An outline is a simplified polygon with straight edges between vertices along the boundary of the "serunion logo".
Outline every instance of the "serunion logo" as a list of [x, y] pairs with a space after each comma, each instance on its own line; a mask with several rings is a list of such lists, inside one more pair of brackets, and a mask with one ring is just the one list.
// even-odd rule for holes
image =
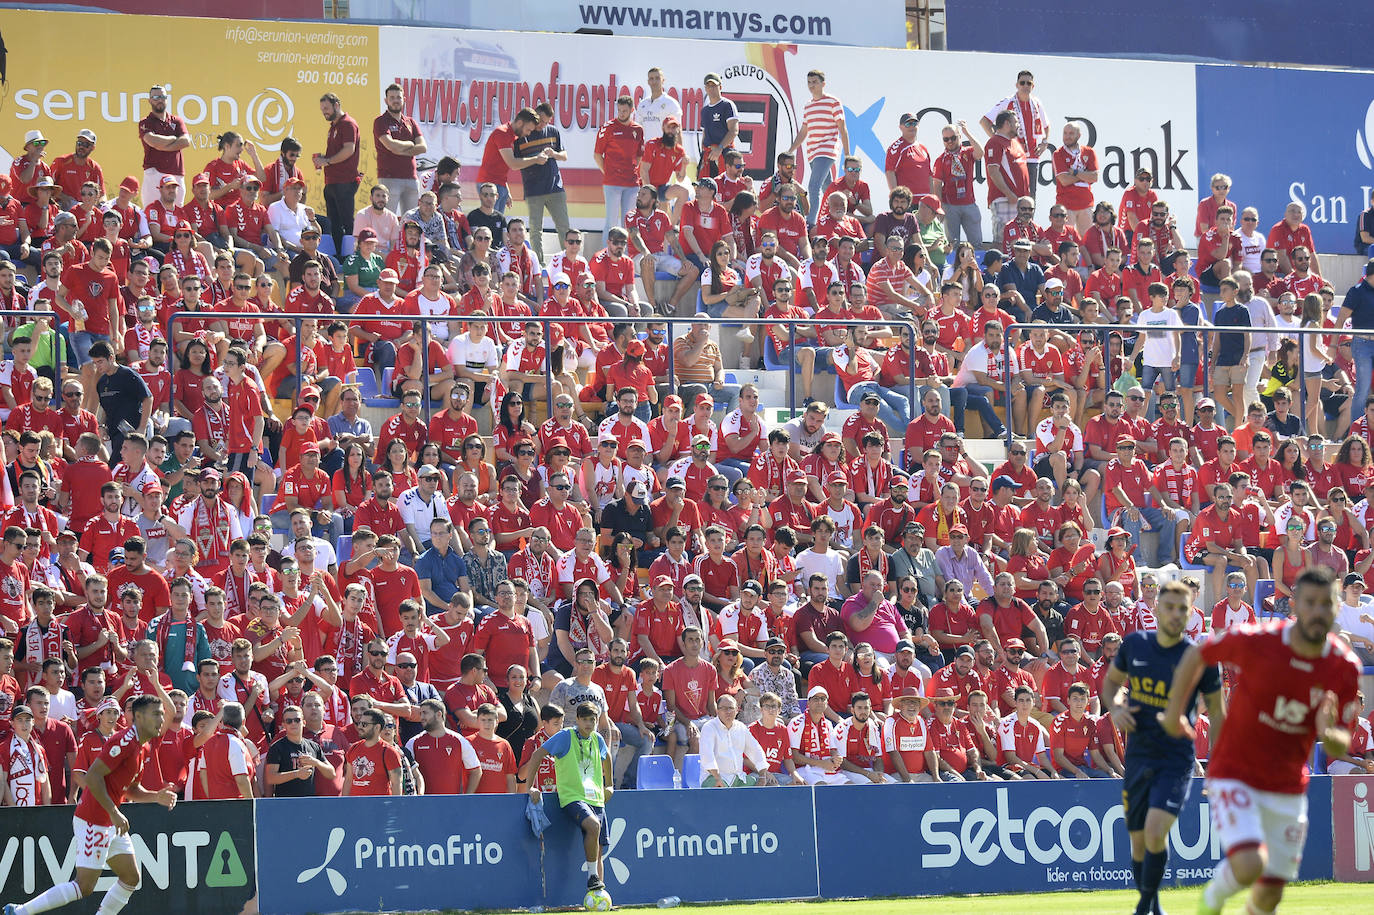
[[627, 883], [629, 878], [629, 869], [627, 865], [614, 855], [615, 849], [625, 834], [626, 822], [624, 818], [614, 818], [611, 822], [607, 848], [603, 857], [604, 861], [619, 884], [623, 885]]
[[301, 871], [296, 878], [298, 884], [305, 883], [311, 880], [322, 872], [326, 875], [332, 889], [336, 896], [342, 896], [348, 888], [348, 882], [339, 871], [329, 866], [341, 847], [345, 837], [345, 829], [341, 827], [335, 827], [331, 830], [327, 843], [324, 859], [318, 866]]
[[252, 98], [247, 105], [244, 117], [245, 130], [259, 147], [271, 151], [279, 150], [282, 139], [290, 133], [294, 114], [294, 104], [290, 96], [278, 88], [267, 88]]
[[1363, 130], [1357, 130], [1355, 142], [1357, 156], [1362, 164], [1369, 169], [1374, 169], [1374, 101], [1371, 102], [1366, 112]]

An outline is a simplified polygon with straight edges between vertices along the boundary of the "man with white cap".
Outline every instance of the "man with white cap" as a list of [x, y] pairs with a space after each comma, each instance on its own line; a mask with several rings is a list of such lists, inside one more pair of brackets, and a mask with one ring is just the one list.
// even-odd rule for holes
[[807, 695], [807, 703], [804, 713], [792, 719], [788, 726], [789, 738], [797, 776], [806, 784], [845, 785], [851, 781], [842, 770], [843, 758], [838, 749], [834, 726], [827, 716], [829, 708], [829, 694], [825, 687], [818, 685], [811, 688]]
[[26, 204], [35, 201], [31, 191], [32, 186], [42, 179], [51, 176], [51, 167], [43, 159], [48, 141], [40, 130], [34, 129], [27, 132], [24, 139], [23, 155], [14, 160], [10, 169], [10, 179], [16, 196]]
[[81, 187], [88, 182], [96, 183], [100, 198], [106, 197], [103, 173], [100, 165], [90, 156], [96, 146], [97, 136], [92, 130], [83, 128], [77, 133], [74, 153], [56, 158], [52, 163], [51, 174], [59, 190], [58, 204], [64, 208], [70, 208], [79, 200]]

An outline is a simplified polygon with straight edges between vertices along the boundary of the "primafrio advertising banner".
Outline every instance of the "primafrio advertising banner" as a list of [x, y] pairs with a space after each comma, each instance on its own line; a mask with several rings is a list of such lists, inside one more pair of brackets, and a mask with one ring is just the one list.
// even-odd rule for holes
[[[522, 107], [550, 101], [570, 159], [562, 170], [576, 217], [590, 225], [600, 223], [601, 179], [592, 158], [596, 132], [613, 116], [617, 96], [644, 97], [648, 68], [662, 68], [665, 90], [681, 103], [688, 159], [696, 163], [705, 74], [721, 74], [724, 93], [739, 108], [739, 141], [749, 173], [760, 179], [773, 173], [776, 154], [787, 149], [800, 129], [810, 70], [824, 71], [827, 91], [843, 103], [851, 150], [859, 156], [877, 209], [886, 209], [887, 188], [883, 172], [886, 148], [900, 137], [899, 117], [908, 111], [920, 118], [918, 140], [938, 156], [942, 126], [963, 119], [980, 142], [987, 140], [978, 119], [1014, 91], [1018, 70], [1032, 70], [1051, 125], [1050, 140], [1057, 147], [1065, 121], [1079, 122], [1085, 141], [1096, 149], [1104, 176], [1095, 189], [1099, 198], [1117, 204], [1138, 166], [1148, 167], [1157, 176], [1158, 192], [1188, 222], [1198, 200], [1194, 67], [1186, 64], [865, 49], [811, 45], [658, 40], [522, 33], [381, 28], [380, 78], [373, 104], [379, 108], [384, 87], [395, 81], [405, 89], [407, 110], [426, 134], [429, 165], [445, 154], [470, 167], [479, 164], [487, 135]], [[1039, 219], [1045, 222], [1053, 196], [1049, 150], [1040, 169]], [[986, 203], [985, 178], [979, 168], [977, 193], [980, 205]], [[520, 178], [511, 175], [511, 192], [520, 196]], [[1122, 92], [1127, 86], [1149, 86], [1149, 92]]]

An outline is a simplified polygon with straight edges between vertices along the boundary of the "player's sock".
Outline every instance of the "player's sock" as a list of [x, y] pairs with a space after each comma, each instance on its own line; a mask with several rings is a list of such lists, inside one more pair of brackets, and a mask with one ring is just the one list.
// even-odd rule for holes
[[1163, 878], [1168, 852], [1150, 852], [1146, 850], [1144, 861], [1140, 865], [1139, 881], [1140, 899], [1137, 908], [1137, 915], [1149, 915], [1157, 905], [1158, 891]]
[[132, 895], [138, 889], [138, 885], [129, 886], [118, 880], [106, 893], [95, 915], [116, 915], [125, 907]]
[[1224, 859], [1216, 868], [1212, 879], [1206, 884], [1203, 894], [1203, 899], [1206, 905], [1213, 909], [1220, 910], [1225, 901], [1243, 889], [1241, 885], [1235, 878], [1228, 859]]
[[27, 903], [15, 907], [15, 915], [32, 915], [60, 907], [81, 898], [80, 888], [74, 880], [54, 886]]
[[1132, 859], [1131, 864], [1132, 875], [1134, 884], [1139, 888], [1141, 884], [1141, 872], [1143, 862]]

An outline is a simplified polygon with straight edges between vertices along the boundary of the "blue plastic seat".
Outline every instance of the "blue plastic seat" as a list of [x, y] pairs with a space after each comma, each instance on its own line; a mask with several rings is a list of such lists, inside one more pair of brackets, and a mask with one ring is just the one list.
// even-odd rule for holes
[[318, 248], [320, 252], [331, 258], [337, 259], [338, 253], [332, 235], [325, 234], [321, 236]]
[[380, 390], [375, 371], [369, 368], [363, 367], [358, 369], [357, 376], [360, 394], [364, 400], [379, 396]]
[[[380, 389], [377, 394], [370, 398], [364, 397], [363, 403], [368, 406], [391, 409], [399, 406], [399, 399], [391, 396], [391, 388], [394, 371], [394, 367], [389, 367], [383, 371]], [[360, 375], [365, 374], [360, 371]]]
[[351, 558], [352, 535], [343, 535], [339, 537], [336, 547], [337, 562], [341, 566]]
[[671, 789], [673, 785], [674, 766], [671, 757], [666, 755], [654, 755], [652, 756], [641, 756], [638, 761], [637, 778], [637, 789]]
[[702, 783], [703, 775], [699, 754], [689, 754], [684, 756], [682, 772], [682, 783], [685, 788], [700, 788]]
[[855, 408], [858, 406], [850, 401], [844, 389], [843, 383], [837, 374], [835, 381], [834, 405], [837, 407]]
[[763, 348], [763, 361], [765, 370], [774, 371], [793, 371], [793, 366], [790, 360], [784, 361], [777, 352], [771, 337], [765, 337]]
[[654, 277], [655, 281], [674, 281], [678, 279], [675, 275], [659, 270], [655, 270]]
[[[340, 253], [341, 259], [345, 259], [352, 255], [356, 249], [356, 237], [349, 235], [345, 235], [342, 239], [342, 249]], [[332, 237], [330, 241], [332, 245]]]
[[261, 503], [260, 512], [263, 514], [267, 514], [273, 506], [275, 499], [275, 494], [269, 494], [264, 494], [261, 498]]
[[1277, 614], [1266, 613], [1263, 609], [1264, 601], [1275, 594], [1275, 582], [1271, 579], [1260, 579], [1256, 583], [1253, 607], [1256, 617], [1262, 619], [1276, 617]]
[[1210, 567], [1203, 564], [1193, 563], [1186, 558], [1184, 548], [1189, 535], [1188, 531], [1180, 532], [1177, 555], [1180, 568], [1184, 570], [1194, 570], [1206, 572], [1210, 572]]

